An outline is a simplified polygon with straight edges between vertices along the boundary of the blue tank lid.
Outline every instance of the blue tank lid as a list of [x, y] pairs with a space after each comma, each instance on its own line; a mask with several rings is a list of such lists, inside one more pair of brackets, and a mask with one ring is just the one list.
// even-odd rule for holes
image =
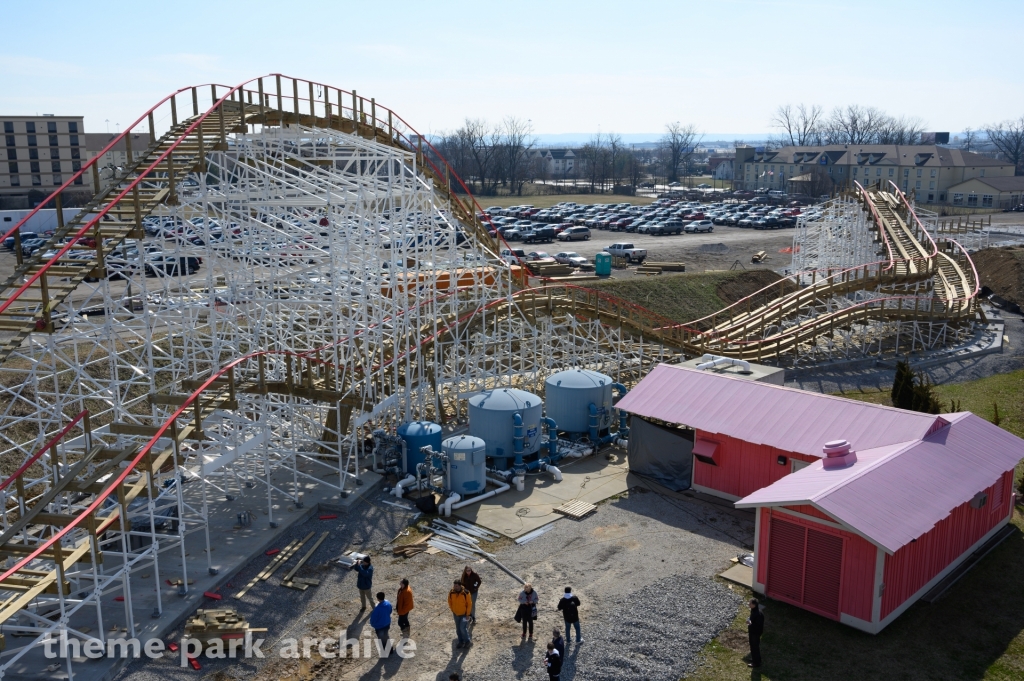
[[396, 432], [400, 437], [421, 437], [435, 435], [442, 431], [442, 427], [435, 423], [427, 421], [412, 421], [400, 425]]
[[546, 386], [555, 386], [568, 389], [589, 389], [604, 386], [610, 386], [613, 382], [612, 378], [595, 371], [583, 369], [572, 369], [556, 373], [547, 378], [545, 382]]
[[528, 392], [512, 388], [502, 388], [478, 393], [469, 399], [470, 406], [491, 411], [507, 411], [511, 412], [541, 406], [542, 402], [541, 398]]

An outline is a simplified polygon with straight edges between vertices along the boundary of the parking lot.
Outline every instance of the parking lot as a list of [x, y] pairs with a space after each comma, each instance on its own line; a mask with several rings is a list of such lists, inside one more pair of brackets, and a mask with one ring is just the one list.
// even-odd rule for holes
[[[716, 210], [710, 206], [699, 206], [678, 202], [671, 204], [665, 203], [646, 208], [600, 205], [578, 205], [569, 209], [575, 220], [566, 217], [566, 211], [553, 207], [528, 218], [521, 218], [507, 214], [493, 216], [494, 223], [507, 226], [502, 230], [512, 248], [532, 252], [545, 252], [553, 256], [559, 252], [573, 251], [592, 263], [595, 255], [613, 244], [632, 244], [632, 248], [645, 249], [647, 262], [685, 262], [689, 271], [738, 268], [753, 269], [783, 269], [790, 261], [791, 255], [779, 252], [792, 246], [794, 230], [785, 228], [795, 223], [795, 216], [789, 216], [784, 224], [761, 225], [762, 229], [721, 223], [702, 226], [712, 231], [689, 233], [685, 231], [687, 225], [696, 226], [699, 220], [725, 215], [729, 211], [738, 213], [743, 203], [726, 204]], [[588, 217], [594, 215], [628, 216], [633, 218], [630, 225], [615, 225], [616, 231], [591, 224], [587, 240], [560, 241], [553, 232], [582, 230], [580, 215]], [[761, 214], [767, 215], [772, 212], [791, 211], [791, 207], [758, 207]], [[752, 255], [763, 250], [770, 256], [767, 261], [756, 264], [751, 262]], [[635, 268], [614, 270], [613, 277], [632, 276]], [[653, 223], [667, 225], [653, 233], [644, 228]], [[543, 234], [554, 239], [549, 243], [544, 239], [531, 239]], [[640, 233], [623, 229], [635, 229], [638, 221], [641, 226]], [[689, 219], [691, 214], [699, 214], [696, 219]]]

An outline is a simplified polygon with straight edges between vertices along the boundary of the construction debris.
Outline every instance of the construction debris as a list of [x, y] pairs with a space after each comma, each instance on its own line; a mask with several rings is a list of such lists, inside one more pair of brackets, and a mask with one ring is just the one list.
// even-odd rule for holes
[[425, 543], [429, 538], [433, 536], [433, 533], [428, 533], [407, 544], [393, 547], [392, 551], [393, 555], [408, 558], [425, 551], [429, 548]]
[[184, 638], [193, 639], [206, 644], [215, 640], [228, 641], [235, 640], [242, 641], [249, 632], [256, 633], [267, 632], [266, 628], [251, 628], [245, 618], [231, 609], [199, 609], [194, 616], [187, 620], [184, 630]]
[[308, 541], [312, 538], [315, 533], [311, 531], [304, 539], [291, 541], [281, 553], [277, 554], [267, 567], [250, 581], [246, 586], [233, 596], [234, 599], [241, 599], [245, 593], [260, 581], [266, 581], [273, 573], [279, 567], [288, 560]]
[[553, 529], [554, 521], [537, 529], [521, 536], [515, 539], [516, 544], [521, 545], [530, 541]]
[[295, 579], [294, 576], [305, 564], [312, 556], [329, 535], [329, 532], [323, 532], [317, 541], [312, 547], [282, 579], [281, 585], [290, 588], [302, 591], [306, 590], [310, 586], [319, 586], [319, 580], [309, 579]]

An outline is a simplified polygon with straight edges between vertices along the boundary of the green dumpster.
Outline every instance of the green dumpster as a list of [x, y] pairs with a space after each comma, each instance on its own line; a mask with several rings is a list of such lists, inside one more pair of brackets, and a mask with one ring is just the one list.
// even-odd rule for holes
[[605, 252], [600, 252], [595, 255], [594, 261], [595, 263], [595, 271], [598, 276], [610, 276], [612, 267], [612, 258], [610, 254]]

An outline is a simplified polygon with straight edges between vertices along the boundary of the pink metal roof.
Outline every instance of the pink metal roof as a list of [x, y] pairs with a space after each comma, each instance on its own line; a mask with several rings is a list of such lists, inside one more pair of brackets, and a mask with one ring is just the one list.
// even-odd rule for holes
[[936, 416], [907, 411], [681, 367], [663, 364], [654, 368], [637, 386], [615, 405], [628, 412], [686, 426], [711, 433], [716, 433], [805, 455], [821, 457], [824, 442], [844, 438], [858, 451], [922, 438], [935, 427], [944, 423]]
[[813, 505], [889, 552], [893, 552], [927, 532], [954, 509], [988, 488], [1005, 472], [1012, 469], [1024, 456], [1024, 441], [977, 416], [965, 412], [943, 415], [951, 423], [921, 439], [857, 451], [857, 462], [845, 469], [825, 470], [820, 461], [753, 493], [736, 503], [737, 507], [803, 504]]

